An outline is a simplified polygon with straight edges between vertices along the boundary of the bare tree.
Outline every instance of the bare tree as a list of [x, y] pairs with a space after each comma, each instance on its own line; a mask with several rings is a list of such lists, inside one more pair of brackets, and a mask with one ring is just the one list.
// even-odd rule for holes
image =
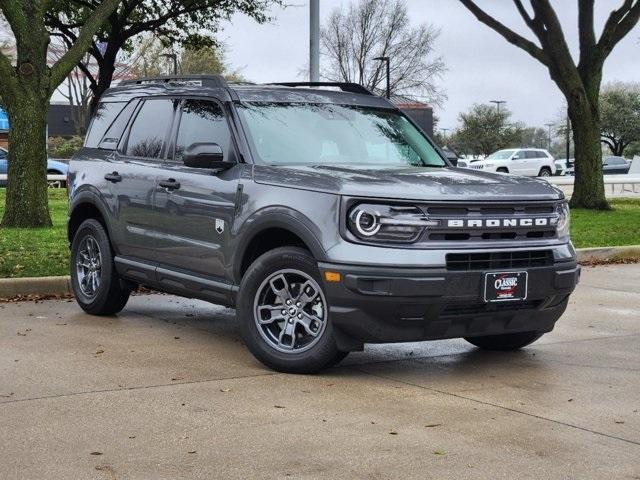
[[404, 0], [360, 0], [356, 3], [352, 3], [346, 10], [338, 9], [333, 11], [321, 33], [322, 52], [325, 62], [323, 66], [323, 77], [330, 81], [342, 81], [359, 83], [372, 90], [383, 90], [386, 86], [385, 64], [373, 59], [377, 57], [389, 57], [391, 76], [390, 88], [392, 93], [412, 97], [424, 97], [433, 103], [438, 103], [444, 98], [444, 94], [437, 86], [437, 82], [445, 70], [445, 65], [441, 57], [435, 55], [434, 46], [440, 31], [427, 23], [412, 27]]
[[557, 15], [549, 0], [530, 0], [530, 8], [525, 7], [523, 0], [513, 0], [515, 7], [525, 23], [537, 38], [537, 43], [524, 37], [494, 18], [472, 0], [459, 0], [480, 21], [493, 29], [509, 42], [525, 51], [548, 69], [550, 76], [564, 95], [568, 103], [575, 145], [576, 173], [574, 192], [571, 199], [572, 206], [599, 209], [607, 209], [608, 205], [605, 197], [602, 170], [600, 138], [600, 115], [599, 100], [604, 62], [619, 41], [627, 35], [640, 19], [640, 0], [624, 0], [621, 6], [610, 13], [599, 38], [596, 37], [594, 25], [594, 0], [578, 0], [579, 56], [576, 63], [571, 54], [563, 30]]

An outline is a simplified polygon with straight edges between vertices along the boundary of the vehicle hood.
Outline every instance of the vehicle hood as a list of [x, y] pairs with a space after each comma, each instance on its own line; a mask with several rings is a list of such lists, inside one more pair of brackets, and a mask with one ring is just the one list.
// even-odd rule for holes
[[55, 159], [48, 159], [47, 162], [47, 169], [49, 170], [54, 169], [59, 171], [63, 174], [66, 174], [68, 170], [68, 161], [59, 160]]
[[258, 183], [284, 187], [317, 191], [350, 196], [402, 199], [463, 201], [474, 200], [547, 200], [564, 198], [563, 192], [544, 180], [511, 175], [497, 174], [460, 168], [397, 167], [391, 168], [375, 168], [355, 166], [270, 166], [254, 165], [253, 178]]

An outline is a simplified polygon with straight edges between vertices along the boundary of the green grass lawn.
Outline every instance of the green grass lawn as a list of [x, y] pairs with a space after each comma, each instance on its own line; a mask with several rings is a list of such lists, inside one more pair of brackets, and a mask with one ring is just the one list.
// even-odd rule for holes
[[606, 246], [640, 245], [640, 199], [614, 199], [609, 201], [613, 211], [592, 211], [580, 209], [571, 210], [571, 234], [574, 245], [579, 248]]
[[[67, 197], [65, 189], [50, 190], [50, 209], [54, 226], [46, 229], [14, 229], [0, 228], [0, 278], [13, 277], [64, 275], [68, 274], [68, 251], [66, 234]], [[573, 241], [576, 247], [640, 245], [640, 199], [618, 199], [610, 201], [613, 211], [596, 212], [584, 210], [573, 210], [571, 228]], [[0, 188], [0, 216], [4, 213], [5, 189]]]
[[[67, 207], [67, 195], [65, 189], [50, 189], [49, 194], [49, 206], [53, 223], [53, 228], [31, 229], [20, 228], [16, 229], [0, 228], [0, 278], [61, 275], [67, 275], [69, 271], [68, 264], [68, 258], [69, 254], [66, 235]], [[0, 187], [0, 216], [4, 213], [6, 189]]]

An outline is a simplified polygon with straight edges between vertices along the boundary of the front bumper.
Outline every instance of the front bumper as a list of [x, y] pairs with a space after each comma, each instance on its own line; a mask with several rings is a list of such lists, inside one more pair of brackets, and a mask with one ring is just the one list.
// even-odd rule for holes
[[525, 301], [485, 303], [483, 299], [484, 271], [449, 271], [444, 268], [430, 268], [426, 269], [352, 266], [338, 264], [320, 263], [323, 279], [325, 271], [340, 272], [342, 280], [336, 283], [325, 282], [325, 291], [330, 307], [330, 316], [334, 326], [339, 332], [357, 343], [377, 343], [428, 340], [501, 334], [530, 331], [547, 332], [552, 330], [556, 322], [566, 309], [569, 296], [577, 284], [580, 276], [580, 267], [573, 261], [557, 262], [552, 266], [528, 268], [528, 295]]

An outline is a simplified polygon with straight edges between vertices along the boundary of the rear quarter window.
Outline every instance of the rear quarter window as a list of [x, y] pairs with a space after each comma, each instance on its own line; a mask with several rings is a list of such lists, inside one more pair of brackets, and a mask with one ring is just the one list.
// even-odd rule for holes
[[91, 122], [85, 141], [85, 147], [93, 148], [97, 148], [107, 130], [122, 111], [128, 103], [126, 102], [101, 102], [98, 106]]

